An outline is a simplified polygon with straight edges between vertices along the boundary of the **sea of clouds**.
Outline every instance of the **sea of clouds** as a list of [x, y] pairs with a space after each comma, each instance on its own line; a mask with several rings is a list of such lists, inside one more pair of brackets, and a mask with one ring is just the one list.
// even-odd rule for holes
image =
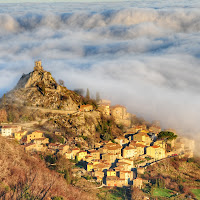
[[68, 89], [89, 88], [94, 97], [96, 91], [100, 92], [102, 98], [111, 99], [113, 104], [121, 104], [126, 105], [129, 111], [150, 121], [159, 119], [163, 128], [175, 128], [187, 135], [198, 136], [200, 132], [200, 48], [200, 3], [194, 0], [189, 2], [177, 1], [149, 1], [138, 1], [111, 3], [72, 3], [0, 4], [0, 95], [14, 87], [23, 73], [28, 73], [33, 70], [35, 60], [42, 59], [44, 69], [51, 72], [55, 78], [64, 80]]

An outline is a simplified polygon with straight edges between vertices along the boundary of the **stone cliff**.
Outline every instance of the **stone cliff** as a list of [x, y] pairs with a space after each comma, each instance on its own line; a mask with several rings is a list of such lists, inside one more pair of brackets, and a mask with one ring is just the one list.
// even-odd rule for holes
[[38, 66], [38, 62], [41, 64], [41, 61], [39, 61], [35, 63], [34, 71], [28, 74], [23, 74], [18, 83], [15, 89], [26, 88], [32, 88], [37, 87], [37, 88], [41, 86], [45, 88], [46, 89], [51, 89], [60, 90], [60, 87], [54, 79], [51, 74], [51, 73], [44, 70], [43, 69], [41, 65], [39, 65]]
[[28, 74], [23, 74], [16, 86], [13, 90], [6, 94], [6, 98], [7, 102], [10, 102], [27, 106], [37, 107], [41, 107], [49, 109], [55, 109], [72, 110], [76, 111], [81, 103], [81, 97], [74, 92], [69, 90], [65, 87], [59, 85], [52, 76], [50, 72], [43, 70], [43, 67], [41, 65], [41, 61], [37, 61], [35, 64], [34, 70]]

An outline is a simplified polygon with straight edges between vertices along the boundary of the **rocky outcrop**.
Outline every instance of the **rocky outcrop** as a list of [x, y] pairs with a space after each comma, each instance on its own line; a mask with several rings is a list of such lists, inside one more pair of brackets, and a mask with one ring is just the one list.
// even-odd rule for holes
[[22, 105], [34, 107], [41, 107], [45, 108], [50, 109], [70, 110], [77, 111], [81, 103], [81, 97], [74, 92], [69, 90], [65, 87], [58, 84], [52, 76], [50, 72], [44, 70], [41, 64], [41, 61], [36, 61], [35, 65], [34, 70], [28, 74], [23, 74], [16, 86], [13, 90], [6, 94], [6, 99], [8, 103], [14, 103], [17, 105]]
[[52, 73], [43, 70], [37, 71], [39, 70], [34, 70], [34, 71], [28, 74], [23, 74], [18, 83], [15, 89], [26, 88], [41, 88], [42, 90], [42, 87], [50, 89], [60, 90], [60, 87], [54, 79], [51, 74]]

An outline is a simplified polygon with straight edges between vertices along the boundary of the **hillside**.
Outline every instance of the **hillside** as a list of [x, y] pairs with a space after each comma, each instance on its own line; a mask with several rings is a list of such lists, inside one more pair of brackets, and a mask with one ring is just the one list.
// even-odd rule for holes
[[36, 156], [32, 156], [26, 153], [25, 152], [22, 147], [12, 140], [9, 140], [5, 138], [0, 136], [0, 192], [0, 199], [10, 200], [11, 199], [15, 200], [16, 199], [53, 199], [60, 196], [64, 197], [64, 199], [74, 200], [75, 199], [93, 199], [95, 198], [77, 188], [67, 184], [66, 180], [59, 174], [46, 168], [45, 163], [41, 159]]
[[[146, 185], [143, 189], [144, 192], [148, 194], [150, 193], [152, 197], [161, 196], [160, 199], [166, 199], [167, 195], [171, 199], [192, 199], [188, 197], [190, 196], [194, 199], [196, 199], [194, 193], [193, 195], [193, 190], [198, 189], [199, 191], [200, 185], [200, 162], [199, 158], [185, 158], [187, 157], [180, 158], [177, 157], [173, 158], [169, 158], [164, 161], [156, 163], [155, 165], [147, 167], [145, 172], [139, 176], [146, 180]], [[162, 196], [163, 194], [163, 198], [161, 198]], [[177, 195], [174, 194], [179, 194]]]
[[[33, 121], [37, 122], [43, 120], [44, 122], [42, 128], [48, 131], [52, 131], [53, 129], [62, 130], [63, 134], [67, 134], [71, 136], [89, 136], [94, 141], [96, 137], [98, 138], [102, 137], [103, 128], [109, 124], [111, 126], [109, 139], [111, 139], [115, 136], [122, 134], [122, 130], [117, 126], [112, 118], [102, 116], [101, 112], [97, 110], [97, 105], [94, 99], [86, 98], [66, 88], [61, 80], [59, 85], [52, 76], [50, 72], [44, 70], [40, 61], [35, 63], [34, 71], [33, 71], [28, 74], [23, 74], [14, 89], [4, 95], [0, 100], [0, 108], [3, 108], [7, 113], [8, 122], [21, 123], [29, 122]], [[80, 105], [89, 104], [94, 108], [92, 112], [80, 112]]]
[[55, 109], [70, 110], [77, 111], [78, 107], [82, 102], [81, 96], [72, 91], [69, 90], [65, 87], [58, 84], [52, 76], [51, 73], [44, 70], [40, 63], [40, 65], [35, 67], [33, 71], [28, 74], [23, 74], [16, 86], [13, 90], [6, 94], [4, 101], [4, 103], [10, 103], [14, 104], [27, 106], [34, 107], [43, 107], [51, 109]]

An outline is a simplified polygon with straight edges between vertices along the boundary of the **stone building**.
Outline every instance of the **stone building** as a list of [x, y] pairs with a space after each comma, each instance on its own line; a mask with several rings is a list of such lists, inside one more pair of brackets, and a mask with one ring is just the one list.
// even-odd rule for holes
[[119, 105], [114, 105], [116, 106], [112, 106], [110, 107], [111, 111], [111, 115], [114, 119], [117, 124], [127, 126], [125, 127], [130, 127], [131, 123], [131, 114], [127, 112], [126, 107]]
[[42, 64], [40, 59], [39, 61], [35, 61], [35, 64], [34, 71], [43, 71], [43, 69]]

